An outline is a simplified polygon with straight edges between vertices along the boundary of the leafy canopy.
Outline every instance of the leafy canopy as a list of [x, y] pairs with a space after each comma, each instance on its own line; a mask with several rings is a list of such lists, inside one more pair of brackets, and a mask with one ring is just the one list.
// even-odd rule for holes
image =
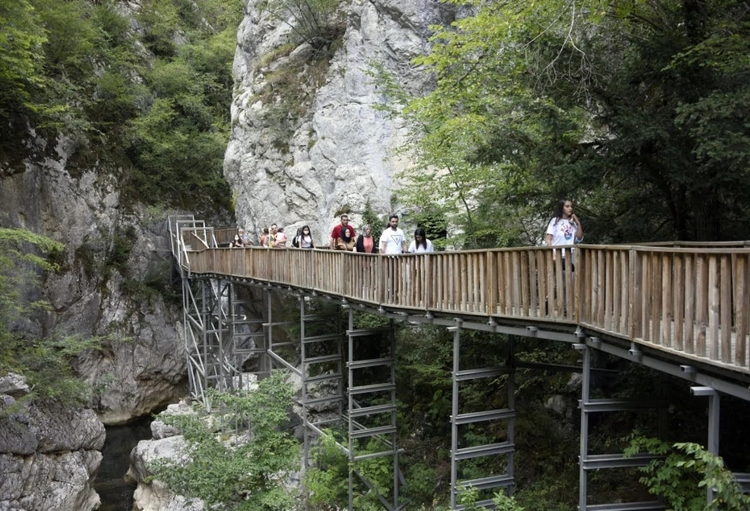
[[709, 0], [704, 2], [595, 0], [536, 0], [475, 3], [473, 14], [457, 20], [448, 27], [435, 27], [430, 53], [414, 61], [435, 79], [435, 88], [422, 97], [408, 97], [395, 83], [376, 71], [380, 84], [394, 101], [393, 111], [406, 118], [412, 127], [412, 139], [405, 149], [417, 162], [402, 175], [405, 185], [400, 197], [417, 210], [436, 203], [454, 226], [452, 237], [460, 246], [489, 246], [538, 242], [556, 199], [568, 196], [576, 201], [590, 241], [637, 241], [655, 239], [735, 239], [750, 236], [750, 219], [741, 213], [750, 205], [750, 165], [750, 126], [747, 121], [750, 15], [739, 1]]
[[[123, 203], [141, 202], [188, 208], [199, 214], [227, 209], [231, 195], [222, 175], [223, 155], [229, 133], [229, 116], [233, 82], [231, 72], [237, 27], [242, 16], [242, 0], [146, 0], [131, 9], [116, 0], [66, 0], [1, 0], [0, 5], [0, 121], [0, 159], [11, 172], [23, 170], [24, 160], [44, 157], [45, 148], [55, 148], [57, 137], [64, 133], [73, 152], [65, 168], [74, 176], [86, 169], [116, 175], [123, 188]], [[37, 138], [47, 139], [48, 144], [30, 143]], [[135, 17], [139, 31], [133, 30]]]

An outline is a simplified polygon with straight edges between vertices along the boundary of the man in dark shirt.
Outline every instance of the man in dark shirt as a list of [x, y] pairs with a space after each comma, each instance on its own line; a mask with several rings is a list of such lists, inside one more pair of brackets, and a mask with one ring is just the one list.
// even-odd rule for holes
[[331, 250], [340, 250], [355, 251], [355, 231], [353, 227], [348, 224], [348, 216], [345, 214], [340, 217], [341, 223], [332, 228], [330, 246]]

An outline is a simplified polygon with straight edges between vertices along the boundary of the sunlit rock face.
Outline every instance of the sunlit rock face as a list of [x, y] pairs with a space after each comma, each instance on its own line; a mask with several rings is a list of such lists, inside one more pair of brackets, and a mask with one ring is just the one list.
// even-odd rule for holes
[[0, 412], [12, 410], [8, 413], [0, 413], [0, 509], [35, 511], [89, 511], [99, 507], [100, 499], [92, 487], [92, 481], [102, 459], [100, 451], [105, 441], [105, 429], [92, 410], [71, 410], [57, 405], [23, 405], [16, 403], [16, 398], [28, 391], [23, 386], [10, 388], [6, 385], [2, 390], [8, 394], [0, 394]]
[[76, 149], [65, 137], [61, 137], [55, 147], [45, 147], [43, 140], [29, 150], [29, 159], [24, 167], [11, 173], [0, 167], [0, 224], [4, 227], [25, 228], [63, 243], [65, 251], [55, 259], [61, 270], [47, 276], [40, 287], [28, 290], [28, 299], [49, 301], [50, 311], [31, 316], [14, 326], [14, 330], [30, 338], [99, 337], [103, 349], [87, 352], [74, 365], [97, 391], [94, 407], [107, 424], [123, 423], [177, 400], [185, 391], [186, 363], [181, 336], [181, 310], [178, 298], [172, 302], [166, 300], [164, 290], [154, 290], [146, 285], [150, 280], [169, 283], [172, 267], [165, 212], [121, 209], [119, 187], [115, 177], [103, 169], [82, 169], [70, 161]]
[[269, 59], [268, 54], [292, 39], [289, 27], [270, 18], [251, 0], [239, 30], [237, 51], [234, 62], [235, 94], [232, 110], [232, 134], [225, 157], [225, 174], [237, 198], [237, 221], [256, 235], [271, 223], [287, 226], [287, 233], [292, 236], [298, 227], [309, 223], [317, 243], [326, 242], [337, 213], [348, 211], [355, 225], [360, 225], [360, 216], [368, 200], [376, 213], [385, 214], [398, 207], [392, 204], [394, 181], [399, 171], [409, 164], [408, 158], [393, 151], [404, 144], [407, 132], [402, 122], [373, 107], [390, 101], [367, 71], [375, 62], [388, 70], [407, 91], [416, 94], [429, 88], [429, 78], [409, 62], [428, 49], [429, 25], [447, 21], [448, 14], [437, 0], [397, 0], [354, 1], [347, 5], [345, 28], [341, 45], [329, 63], [322, 85], [316, 89], [307, 88], [302, 92], [310, 101], [310, 106], [291, 134], [282, 141], [270, 120], [278, 117], [281, 103], [278, 97], [263, 92], [280, 67], [298, 58], [297, 67], [311, 73], [306, 64], [312, 49], [303, 44], [282, 59]]

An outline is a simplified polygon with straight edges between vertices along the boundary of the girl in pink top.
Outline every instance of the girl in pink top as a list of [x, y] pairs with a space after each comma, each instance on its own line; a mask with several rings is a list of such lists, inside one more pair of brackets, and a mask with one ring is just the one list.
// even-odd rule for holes
[[368, 224], [362, 227], [362, 234], [359, 235], [356, 242], [356, 251], [364, 253], [377, 253], [378, 251], [376, 244], [372, 235], [371, 228]]

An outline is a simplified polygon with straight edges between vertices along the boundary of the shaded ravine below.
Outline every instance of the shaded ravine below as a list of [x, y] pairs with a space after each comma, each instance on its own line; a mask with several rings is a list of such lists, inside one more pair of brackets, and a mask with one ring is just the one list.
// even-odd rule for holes
[[102, 461], [93, 485], [102, 500], [98, 511], [131, 511], [133, 506], [133, 499], [136, 485], [126, 482], [125, 478], [130, 462], [130, 453], [140, 440], [147, 440], [152, 438], [151, 428], [152, 416], [147, 416], [125, 425], [106, 427], [106, 440], [102, 450]]

